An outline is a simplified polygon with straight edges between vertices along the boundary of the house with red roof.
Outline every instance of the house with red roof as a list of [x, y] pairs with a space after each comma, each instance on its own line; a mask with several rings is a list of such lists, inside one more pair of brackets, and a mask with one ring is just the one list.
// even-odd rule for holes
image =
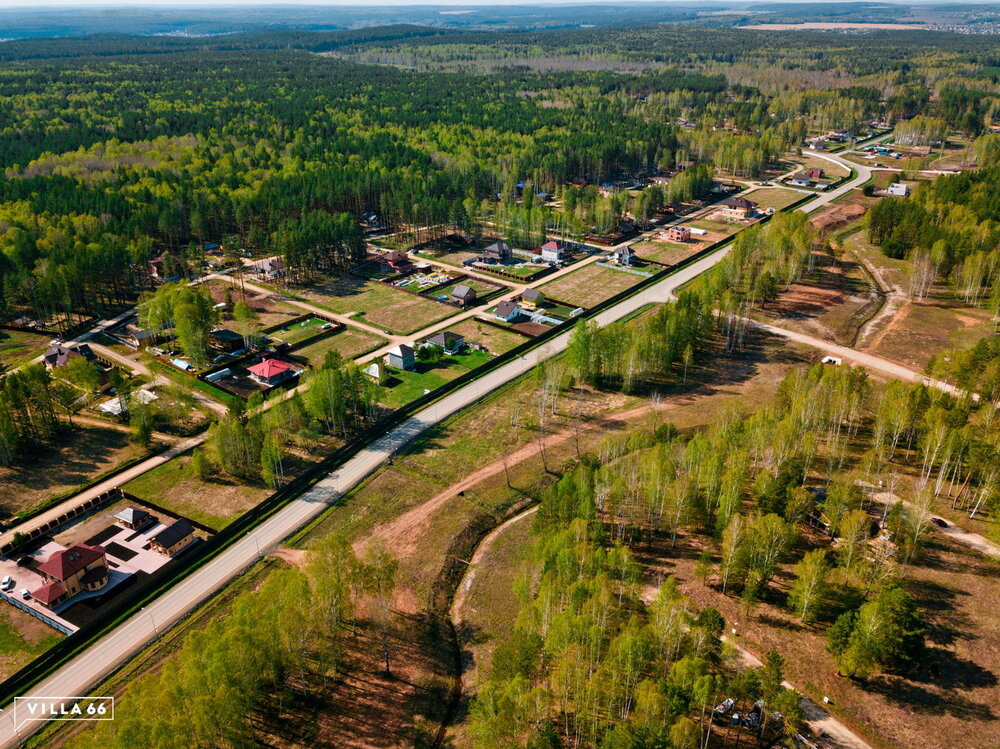
[[287, 362], [278, 359], [266, 358], [259, 363], [248, 368], [251, 378], [258, 383], [267, 387], [273, 387], [284, 382], [298, 373], [297, 369]]
[[76, 544], [68, 548], [56, 551], [36, 570], [45, 578], [46, 583], [31, 593], [32, 597], [47, 607], [51, 608], [81, 592], [101, 590], [108, 582], [108, 567], [105, 549], [100, 546], [89, 546], [85, 544]]

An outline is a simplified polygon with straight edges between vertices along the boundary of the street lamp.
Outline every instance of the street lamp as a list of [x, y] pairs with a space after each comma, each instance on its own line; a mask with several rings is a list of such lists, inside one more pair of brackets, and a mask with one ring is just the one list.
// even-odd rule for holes
[[158, 629], [154, 618], [151, 612], [146, 609], [146, 607], [142, 607], [141, 610], [142, 612], [146, 613], [149, 618], [154, 629], [154, 633], [158, 636]]

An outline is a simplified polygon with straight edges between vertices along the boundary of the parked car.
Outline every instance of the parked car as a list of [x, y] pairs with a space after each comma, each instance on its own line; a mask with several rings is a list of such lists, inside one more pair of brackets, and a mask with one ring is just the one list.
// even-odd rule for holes
[[8, 591], [15, 587], [15, 581], [10, 575], [6, 575], [0, 583], [0, 590], [4, 591]]
[[736, 701], [732, 698], [728, 698], [714, 708], [714, 715], [718, 718], [723, 718], [733, 707]]
[[29, 590], [26, 588], [22, 588], [20, 592], [22, 599], [26, 600], [30, 599], [31, 595]]

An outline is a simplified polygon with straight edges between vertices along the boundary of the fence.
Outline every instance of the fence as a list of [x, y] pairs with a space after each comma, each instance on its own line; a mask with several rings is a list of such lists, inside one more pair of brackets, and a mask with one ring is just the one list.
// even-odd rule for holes
[[0, 590], [0, 598], [26, 613], [43, 622], [49, 626], [64, 634], [69, 635], [73, 634], [73, 630], [67, 627], [61, 623], [47, 616], [43, 613], [27, 605], [21, 600]]
[[[179, 559], [177, 566], [162, 577], [150, 578], [135, 586], [118, 600], [116, 610], [99, 612], [91, 621], [32, 661], [0, 684], [0, 703], [5, 704], [62, 665], [99, 636], [130, 616], [141, 607], [218, 554], [291, 501], [312, 487], [338, 466], [361, 451], [373, 440], [383, 435], [435, 401], [492, 371], [520, 357], [528, 351], [568, 330], [580, 319], [590, 318], [660, 281], [677, 270], [699, 260], [731, 241], [727, 238], [698, 251], [671, 268], [659, 272], [597, 304], [579, 318], [566, 321], [496, 357], [480, 367], [461, 375], [378, 420], [321, 461], [281, 488], [215, 535]], [[807, 196], [782, 210], [790, 210], [815, 196]]]

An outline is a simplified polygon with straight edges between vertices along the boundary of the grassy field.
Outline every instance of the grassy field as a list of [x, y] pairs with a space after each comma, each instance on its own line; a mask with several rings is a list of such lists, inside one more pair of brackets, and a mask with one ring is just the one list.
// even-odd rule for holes
[[800, 156], [793, 153], [785, 157], [793, 164], [800, 165], [803, 169], [816, 168], [823, 169], [826, 176], [832, 178], [838, 178], [848, 176], [849, 172], [848, 169], [832, 161], [816, 156], [805, 153]]
[[744, 227], [740, 225], [704, 218], [694, 220], [685, 222], [686, 225], [722, 235], [726, 237], [734, 235]]
[[329, 325], [329, 322], [318, 317], [311, 317], [284, 328], [273, 331], [270, 335], [293, 345], [317, 334], [320, 333], [323, 325]]
[[99, 427], [80, 425], [58, 439], [54, 446], [35, 450], [20, 463], [10, 467], [0, 467], [0, 512], [11, 514], [30, 511], [53, 497], [69, 492], [128, 461], [138, 458], [146, 453], [146, 449], [131, 443], [128, 433]]
[[752, 191], [744, 196], [753, 201], [763, 208], [772, 208], [776, 210], [782, 209], [800, 199], [806, 196], [799, 192], [794, 190], [779, 188], [765, 188]]
[[0, 371], [18, 367], [28, 362], [43, 353], [49, 346], [50, 337], [38, 334], [12, 330], [0, 330]]
[[57, 642], [61, 640], [63, 636], [42, 622], [4, 602], [0, 609], [0, 679], [6, 679]]
[[139, 498], [162, 506], [171, 511], [220, 530], [269, 495], [272, 491], [263, 485], [249, 486], [218, 471], [212, 479], [200, 480], [190, 468], [190, 456], [181, 456], [125, 484], [124, 490]]
[[458, 376], [474, 369], [489, 361], [491, 355], [481, 352], [465, 352], [444, 358], [439, 362], [433, 364], [417, 362], [415, 371], [393, 370], [392, 377], [397, 383], [383, 391], [382, 403], [391, 408], [397, 408], [442, 385]]
[[298, 287], [295, 292], [314, 303], [339, 314], [352, 314], [372, 325], [401, 334], [408, 334], [456, 313], [458, 309], [372, 281], [367, 281], [346, 274], [328, 282], [308, 287]]
[[643, 277], [620, 271], [591, 264], [543, 285], [539, 287], [545, 294], [561, 301], [587, 308], [592, 306], [642, 281]]
[[[265, 328], [282, 323], [302, 314], [300, 309], [274, 298], [270, 293], [260, 294], [248, 289], [245, 302], [257, 313], [261, 326]], [[208, 289], [215, 302], [220, 303], [230, 299], [234, 302], [241, 300], [242, 296], [238, 285], [223, 280], [213, 280], [205, 283], [203, 287]], [[224, 325], [231, 321], [231, 309], [222, 315], [221, 323]]]
[[318, 366], [322, 364], [328, 351], [336, 351], [345, 359], [353, 359], [374, 349], [385, 343], [387, 340], [356, 329], [348, 328], [331, 336], [298, 349], [294, 352], [296, 357], [304, 357], [311, 366]]
[[684, 259], [700, 249], [704, 244], [695, 242], [679, 243], [657, 240], [653, 240], [634, 244], [633, 248], [637, 256], [643, 259], [667, 265], [672, 265]]
[[479, 299], [489, 298], [508, 289], [506, 286], [488, 283], [477, 278], [472, 277], [468, 277], [462, 280], [443, 288], [428, 292], [428, 296], [438, 297], [439, 296], [449, 297], [457, 285], [465, 285], [469, 286], [475, 290]]
[[448, 329], [463, 336], [467, 342], [477, 342], [486, 346], [491, 354], [496, 355], [502, 354], [520, 344], [526, 342], [528, 338], [517, 333], [502, 329], [479, 322], [473, 319], [467, 319]]

